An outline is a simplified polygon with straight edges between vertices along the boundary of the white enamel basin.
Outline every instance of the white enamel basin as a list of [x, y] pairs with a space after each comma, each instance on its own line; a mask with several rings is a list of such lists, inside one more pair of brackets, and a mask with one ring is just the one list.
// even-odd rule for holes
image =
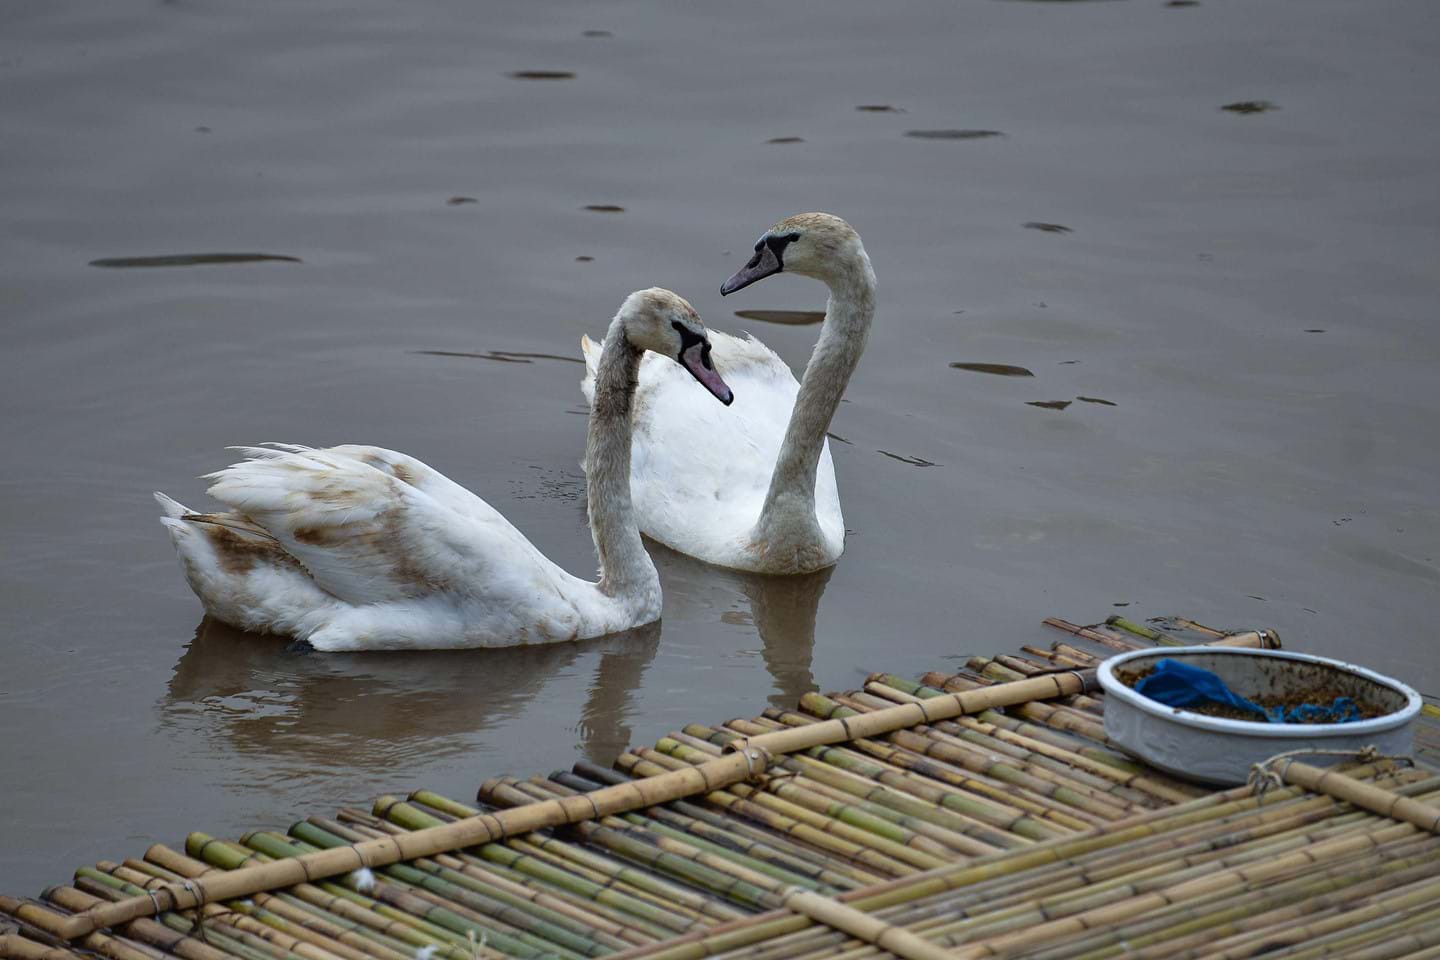
[[[1284, 651], [1192, 646], [1148, 649], [1121, 654], [1104, 661], [1098, 669], [1099, 682], [1106, 694], [1105, 731], [1112, 742], [1153, 766], [1180, 777], [1212, 785], [1234, 786], [1246, 782], [1252, 765], [1280, 753], [1303, 749], [1355, 751], [1370, 745], [1385, 755], [1406, 755], [1412, 752], [1414, 724], [1423, 703], [1419, 693], [1401, 682], [1356, 665], [1317, 656]], [[1352, 696], [1387, 711], [1372, 719], [1340, 724], [1276, 724], [1213, 717], [1163, 705], [1138, 693], [1119, 679], [1132, 677], [1166, 657], [1217, 673], [1237, 694], [1249, 697], [1324, 689], [1328, 694]], [[1344, 758], [1314, 756], [1297, 758], [1320, 767]]]

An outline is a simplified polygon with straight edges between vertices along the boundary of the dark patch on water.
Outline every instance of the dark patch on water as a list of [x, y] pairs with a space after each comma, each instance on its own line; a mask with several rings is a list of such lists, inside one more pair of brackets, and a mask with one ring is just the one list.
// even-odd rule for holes
[[90, 261], [89, 265], [108, 268], [173, 267], [201, 265], [215, 265], [262, 262], [279, 262], [302, 263], [299, 258], [286, 255], [275, 255], [260, 253], [203, 253], [136, 257], [104, 258]]
[[1130, 604], [1130, 602], [1114, 602], [1111, 606], [1118, 607], [1128, 607]]
[[1088, 403], [1114, 407], [1119, 405], [1117, 403], [1096, 397], [1081, 396], [1077, 396], [1076, 399]]
[[212, 130], [209, 126], [205, 126], [201, 125], [194, 128], [194, 132], [201, 134], [208, 134], [212, 132]]
[[1327, 331], [1323, 328], [1306, 328], [1303, 332], [1314, 334], [1319, 334], [1324, 333]]
[[908, 112], [903, 109], [887, 104], [866, 104], [864, 105], [858, 105], [855, 109], [860, 112], [883, 113], [903, 113]]
[[1065, 361], [1061, 361], [1056, 365], [1072, 365], [1082, 363], [1078, 360], [1067, 360]]
[[801, 143], [805, 142], [803, 138], [796, 136], [785, 136], [768, 139], [766, 142], [772, 144], [788, 144]]
[[976, 362], [953, 362], [949, 364], [951, 368], [1008, 377], [1033, 377], [1034, 373], [1027, 368], [1006, 364]]
[[1055, 400], [1053, 401], [1027, 401], [1026, 404], [1032, 406], [1047, 409], [1062, 411], [1069, 407], [1073, 401], [1065, 400]]
[[583, 209], [593, 212], [616, 213], [624, 212], [625, 208], [617, 205], [609, 204], [592, 204], [586, 205]]
[[582, 32], [582, 36], [589, 38], [609, 38], [615, 36], [612, 32], [607, 30], [591, 29]]
[[906, 131], [905, 136], [918, 139], [941, 140], [968, 140], [998, 137], [1005, 136], [1001, 131], [978, 129], [926, 129]]
[[1074, 230], [1067, 226], [1055, 223], [1030, 221], [1032, 222], [1025, 222], [1022, 226], [1026, 229], [1030, 229], [1050, 233], [1070, 233]]
[[469, 204], [474, 204], [478, 203], [478, 199], [473, 197], [456, 195], [449, 198], [445, 203], [449, 206], [457, 206]]
[[589, 255], [580, 255], [575, 257], [576, 262], [593, 262], [595, 258]]
[[741, 310], [735, 312], [735, 316], [744, 319], [786, 325], [808, 325], [823, 322], [825, 318], [825, 312], [812, 311], [767, 310]]
[[483, 359], [508, 363], [528, 364], [538, 359], [561, 361], [580, 364], [584, 363], [583, 358], [545, 353], [523, 352], [496, 350], [482, 353], [476, 352], [435, 350], [415, 350], [410, 353], [433, 356]]
[[575, 72], [551, 70], [526, 70], [512, 72], [507, 75], [513, 79], [532, 80], [570, 80], [576, 77]]
[[921, 467], [925, 467], [937, 465], [936, 463], [919, 457], [906, 456], [893, 453], [883, 450], [877, 450], [878, 453], [890, 458], [907, 464]]
[[1264, 597], [1256, 595], [1246, 595], [1250, 598], [1259, 601], [1264, 602], [1268, 602]]
[[1278, 109], [1278, 105], [1270, 101], [1264, 100], [1249, 100], [1245, 101], [1238, 101], [1223, 105], [1219, 109], [1243, 115], [1260, 113]]
[[853, 445], [851, 441], [831, 432], [827, 431], [826, 436], [829, 438], [841, 443], [848, 445]]
[[1200, 5], [1199, 0], [1167, 0], [1166, 7], [1191, 7]]

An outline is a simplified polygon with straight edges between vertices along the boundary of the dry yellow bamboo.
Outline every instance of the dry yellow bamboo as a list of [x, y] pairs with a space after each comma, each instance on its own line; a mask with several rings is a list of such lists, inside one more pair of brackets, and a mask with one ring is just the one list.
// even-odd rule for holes
[[760, 735], [738, 744], [735, 753], [646, 779], [629, 781], [585, 793], [478, 815], [442, 825], [374, 839], [157, 887], [147, 894], [101, 905], [68, 918], [57, 934], [71, 941], [100, 929], [169, 910], [186, 909], [369, 868], [460, 849], [538, 830], [626, 812], [716, 790], [765, 773], [771, 757], [838, 742], [881, 735], [906, 727], [1031, 700], [1074, 695], [1094, 688], [1094, 672], [1066, 671], [1002, 684]]
[[949, 951], [902, 928], [894, 926], [828, 897], [798, 889], [783, 900], [786, 908], [854, 938], [867, 942], [908, 960], [950, 960], [951, 955]]
[[17, 934], [0, 935], [0, 957], [22, 960], [81, 960], [81, 956], [67, 949], [48, 946], [25, 938]]
[[1401, 820], [1433, 833], [1440, 833], [1440, 808], [1408, 798], [1372, 784], [1361, 782], [1334, 770], [1327, 770], [1296, 761], [1285, 760], [1275, 764], [1279, 776], [1286, 783], [1324, 794], [1389, 818]]

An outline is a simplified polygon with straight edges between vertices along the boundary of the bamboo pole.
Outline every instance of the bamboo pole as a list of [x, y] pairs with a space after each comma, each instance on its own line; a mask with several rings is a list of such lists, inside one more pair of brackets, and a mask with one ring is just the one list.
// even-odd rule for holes
[[1351, 778], [1338, 771], [1322, 769], [1293, 760], [1284, 760], [1277, 773], [1284, 782], [1327, 795], [1386, 817], [1404, 821], [1429, 832], [1440, 834], [1440, 808], [1395, 793]]
[[67, 949], [45, 945], [16, 934], [0, 935], [0, 956], [22, 960], [82, 960], [81, 956]]

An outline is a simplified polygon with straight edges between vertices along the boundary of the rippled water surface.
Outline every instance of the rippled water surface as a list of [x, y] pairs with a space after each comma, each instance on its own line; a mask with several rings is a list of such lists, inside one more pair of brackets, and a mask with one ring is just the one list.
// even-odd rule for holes
[[[1223, 627], [1277, 627], [1291, 648], [1355, 658], [1434, 692], [1440, 684], [1431, 626], [1440, 596], [1440, 389], [1440, 5], [1414, 0], [1374, 7], [1342, 0], [1062, 3], [557, 3], [10, 0], [0, 12], [0, 530], [1, 890], [30, 893], [99, 858], [121, 858], [195, 828], [226, 834], [422, 785], [465, 799], [486, 775], [546, 770], [653, 738], [687, 720], [719, 721], [881, 668], [909, 674], [1041, 637], [1040, 618], [1178, 613]], [[228, 463], [225, 444], [376, 442], [417, 456], [489, 498], [552, 557], [579, 573], [594, 568], [583, 508], [579, 336], [599, 334], [627, 291], [660, 283], [686, 295], [714, 327], [753, 330], [798, 368], [809, 354], [824, 288], [782, 275], [721, 301], [717, 289], [772, 220], [814, 208], [840, 213], [861, 229], [881, 282], [880, 315], [832, 432], [850, 540], [837, 569], [791, 582], [727, 574], [660, 550], [664, 623], [635, 635], [544, 650], [322, 657], [202, 621], [156, 518], [152, 489], [203, 505], [201, 474]]]

